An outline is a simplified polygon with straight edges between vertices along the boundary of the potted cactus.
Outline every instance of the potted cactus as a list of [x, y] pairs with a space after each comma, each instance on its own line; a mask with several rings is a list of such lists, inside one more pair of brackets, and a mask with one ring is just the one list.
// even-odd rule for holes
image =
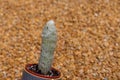
[[54, 51], [56, 46], [57, 38], [57, 34], [54, 22], [55, 21], [51, 20], [49, 21], [48, 21], [44, 27], [42, 34], [42, 45], [40, 58], [38, 64], [27, 64], [25, 67], [24, 72], [23, 70], [22, 80], [45, 80], [52, 79], [56, 79], [60, 78], [61, 74], [59, 71], [52, 67], [51, 68], [54, 54]]

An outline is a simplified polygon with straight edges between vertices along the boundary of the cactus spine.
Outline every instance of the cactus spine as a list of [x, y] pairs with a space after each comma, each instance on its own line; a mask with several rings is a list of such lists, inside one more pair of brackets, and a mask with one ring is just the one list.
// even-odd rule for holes
[[38, 69], [41, 70], [41, 73], [46, 74], [50, 71], [51, 68], [54, 55], [54, 51], [56, 46], [57, 38], [57, 34], [54, 22], [55, 21], [51, 20], [49, 21], [48, 21], [44, 27], [42, 34], [42, 50], [38, 65]]

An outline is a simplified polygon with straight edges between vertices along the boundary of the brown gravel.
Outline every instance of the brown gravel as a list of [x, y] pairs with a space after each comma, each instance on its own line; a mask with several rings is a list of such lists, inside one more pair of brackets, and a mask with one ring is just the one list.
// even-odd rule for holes
[[61, 80], [120, 80], [120, 0], [0, 0], [0, 80], [20, 80], [24, 66], [28, 63], [38, 63], [38, 58], [40, 54], [41, 44], [41, 32], [46, 21], [53, 19], [56, 23], [58, 34], [58, 41], [57, 48], [55, 52], [55, 57], [53, 65], [55, 67], [61, 71], [63, 75]]

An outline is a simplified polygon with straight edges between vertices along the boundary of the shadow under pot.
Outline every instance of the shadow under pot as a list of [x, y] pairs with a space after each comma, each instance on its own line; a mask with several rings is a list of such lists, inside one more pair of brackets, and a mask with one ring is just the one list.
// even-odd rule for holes
[[42, 74], [40, 70], [38, 70], [38, 65], [36, 64], [27, 64], [25, 67], [24, 72], [23, 70], [22, 80], [45, 80], [58, 79], [62, 76], [61, 75], [60, 71], [56, 70], [55, 68], [51, 68], [51, 72], [50, 70], [47, 75]]

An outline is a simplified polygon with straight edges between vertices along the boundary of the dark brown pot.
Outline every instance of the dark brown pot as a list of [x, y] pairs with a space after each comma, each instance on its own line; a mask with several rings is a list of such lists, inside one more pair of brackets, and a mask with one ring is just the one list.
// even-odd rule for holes
[[57, 70], [54, 68], [52, 68], [50, 69], [56, 71], [60, 74], [56, 76], [48, 76], [41, 74], [39, 74], [28, 69], [28, 67], [32, 66], [33, 65], [35, 64], [27, 64], [25, 67], [24, 72], [23, 70], [22, 80], [46, 80], [55, 79], [59, 79], [61, 75], [61, 73]]

